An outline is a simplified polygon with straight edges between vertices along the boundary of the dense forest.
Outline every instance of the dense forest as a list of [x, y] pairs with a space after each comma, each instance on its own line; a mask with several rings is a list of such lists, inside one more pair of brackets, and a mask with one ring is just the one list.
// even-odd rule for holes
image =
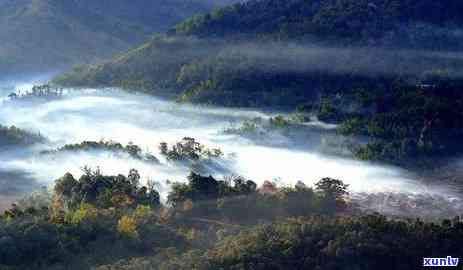
[[179, 101], [231, 106], [266, 107], [271, 106], [317, 116], [321, 120], [341, 125], [340, 134], [347, 136], [362, 136], [369, 140], [356, 140], [352, 152], [359, 159], [388, 161], [394, 163], [417, 157], [426, 158], [438, 155], [452, 156], [462, 152], [454, 143], [462, 139], [462, 109], [461, 78], [458, 71], [462, 65], [459, 55], [462, 40], [458, 34], [462, 21], [461, 12], [463, 5], [458, 1], [373, 1], [262, 0], [240, 3], [189, 19], [172, 28], [166, 35], [157, 36], [143, 45], [100, 65], [76, 67], [73, 71], [55, 78], [54, 83], [67, 86], [117, 86], [132, 90], [140, 90], [151, 94], [170, 97]]
[[[15, 127], [0, 127], [0, 149], [3, 156], [30, 151], [30, 157], [6, 160], [1, 170], [35, 167], [25, 173], [51, 176], [46, 170], [53, 170], [54, 185], [24, 197], [0, 214], [0, 270], [80, 269], [108, 270], [305, 269], [324, 270], [421, 269], [424, 258], [459, 258], [463, 252], [463, 217], [457, 215], [463, 206], [459, 190], [437, 178], [428, 183], [421, 176], [463, 153], [463, 103], [462, 52], [463, 2], [454, 0], [252, 0], [124, 1], [102, 1], [0, 0], [0, 40], [9, 40], [0, 46], [0, 67], [22, 65], [18, 51], [34, 55], [28, 63], [35, 64], [91, 62], [144, 41], [138, 46], [93, 65], [79, 65], [24, 94], [12, 92], [3, 103], [11, 119], [19, 112], [32, 114], [15, 122], [47, 131], [52, 143], [30, 146], [47, 138]], [[301, 169], [280, 179], [280, 172], [293, 163]], [[138, 169], [157, 170], [164, 174], [143, 174]], [[178, 105], [171, 102], [232, 107]], [[204, 138], [209, 147], [189, 135]], [[106, 162], [105, 172], [98, 166]], [[252, 174], [256, 169], [267, 173]]]
[[160, 197], [154, 182], [148, 182], [148, 186], [141, 186], [139, 173], [132, 169], [128, 175], [106, 176], [99, 171], [85, 168], [82, 176], [76, 180], [70, 173], [57, 180], [52, 193], [42, 190], [19, 202], [0, 216], [0, 268], [8, 269], [101, 269], [314, 269], [416, 269], [421, 266], [423, 257], [459, 256], [463, 250], [460, 245], [463, 240], [463, 224], [458, 217], [438, 223], [431, 223], [418, 220], [391, 220], [377, 214], [363, 216], [355, 214], [356, 210], [346, 199], [349, 187], [338, 179], [323, 178], [312, 187], [299, 183], [293, 187], [278, 187], [269, 181], [258, 187], [253, 181], [238, 177], [221, 181], [191, 172], [186, 183], [175, 183], [165, 204], [160, 202]]
[[[439, 1], [420, 1], [376, 0], [366, 1], [344, 0], [340, 1], [298, 0], [287, 1], [277, 0], [251, 1], [221, 9], [209, 14], [195, 17], [176, 26], [171, 32], [178, 34], [208, 37], [221, 37], [248, 38], [252, 37], [276, 39], [309, 39], [320, 38], [326, 42], [367, 44], [376, 45], [390, 45], [411, 46], [441, 49], [445, 47], [457, 48], [459, 40], [455, 40], [458, 28], [462, 21], [461, 14], [463, 7], [461, 3], [453, 0]], [[440, 38], [435, 40], [430, 40], [431, 35]]]

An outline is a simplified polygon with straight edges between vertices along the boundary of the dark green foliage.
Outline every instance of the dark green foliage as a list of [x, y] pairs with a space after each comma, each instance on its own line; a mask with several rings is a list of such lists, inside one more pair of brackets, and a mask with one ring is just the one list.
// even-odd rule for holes
[[[172, 228], [163, 225], [154, 213], [160, 206], [159, 195], [157, 191], [148, 187], [139, 187], [139, 181], [140, 177], [136, 170], [131, 170], [128, 176], [104, 176], [97, 172], [86, 168], [85, 173], [78, 181], [70, 173], [57, 180], [53, 196], [53, 203], [46, 205], [39, 205], [23, 208], [29, 204], [22, 203], [8, 210], [0, 218], [0, 268], [4, 269], [9, 266], [14, 269], [88, 269], [93, 266], [132, 256], [141, 256], [151, 254], [154, 248], [165, 248], [174, 245], [181, 249], [186, 245], [185, 239]], [[133, 223], [133, 227], [126, 227], [122, 220], [128, 220]], [[131, 235], [129, 229], [134, 229]]]
[[446, 31], [445, 26], [459, 25], [463, 21], [461, 14], [463, 4], [456, 0], [435, 1], [429, 0], [422, 1], [378, 0], [330, 0], [326, 1], [314, 0], [263, 0], [259, 1], [250, 1], [233, 5], [202, 16], [196, 16], [176, 26], [171, 32], [184, 35], [194, 35], [202, 37], [264, 38], [277, 39], [321, 39], [345, 43], [367, 44], [373, 42], [380, 44], [396, 44], [415, 46], [426, 46], [433, 48], [451, 47], [461, 43], [461, 39], [456, 42], [452, 30]]
[[135, 159], [148, 161], [156, 163], [159, 163], [159, 161], [154, 155], [147, 153], [143, 153], [141, 148], [137, 145], [130, 143], [128, 145], [124, 146], [119, 143], [112, 141], [106, 141], [102, 140], [98, 142], [94, 141], [85, 141], [79, 144], [68, 144], [55, 150], [41, 152], [44, 154], [55, 154], [64, 151], [110, 151], [114, 153], [127, 153], [131, 157]]
[[[315, 185], [315, 190], [300, 183], [292, 187], [279, 188], [271, 183], [264, 183], [258, 190], [254, 182], [237, 177], [222, 181], [191, 173], [186, 184], [175, 184], [168, 197], [174, 208], [162, 208], [156, 191], [138, 186], [140, 176], [134, 169], [126, 176], [104, 176], [85, 167], [85, 174], [78, 180], [68, 173], [56, 182], [53, 204], [40, 208], [23, 208], [15, 206], [0, 216], [0, 269], [89, 269], [96, 266], [98, 270], [108, 269], [131, 270], [153, 269], [259, 269], [416, 269], [424, 257], [458, 256], [462, 252], [460, 244], [463, 239], [463, 226], [458, 217], [451, 220], [443, 220], [441, 225], [414, 220], [390, 220], [378, 215], [347, 217], [346, 207], [351, 207], [343, 200], [348, 186], [336, 179], [324, 178]], [[155, 200], [145, 200], [147, 194]]]
[[[463, 5], [455, 0], [450, 0], [444, 5], [435, 1], [396, 1], [378, 0], [374, 1], [260, 0], [238, 4], [201, 16], [197, 16], [179, 25], [165, 37], [156, 37], [151, 41], [103, 65], [80, 68], [55, 79], [56, 83], [73, 86], [120, 86], [132, 90], [136, 89], [159, 95], [173, 96], [182, 101], [208, 103], [231, 106], [296, 106], [318, 98], [321, 92], [333, 92], [365, 87], [370, 89], [390, 85], [404, 76], [420, 76], [422, 72], [431, 70], [433, 66], [455, 67], [459, 60], [447, 58], [436, 61], [436, 54], [416, 55], [414, 51], [390, 50], [390, 47], [425, 49], [460, 49], [461, 45], [451, 45], [462, 42], [454, 30], [445, 28], [446, 24], [460, 26], [461, 18], [458, 12]], [[364, 48], [358, 53], [342, 50], [353, 46]], [[307, 45], [306, 36], [315, 36], [319, 47], [312, 42]], [[320, 116], [330, 118], [339, 116], [324, 114], [334, 112], [322, 111]], [[443, 21], [437, 20], [441, 18], [436, 9], [447, 15]], [[296, 46], [288, 45], [287, 40], [306, 48], [302, 50]], [[415, 63], [412, 69], [403, 58]], [[381, 75], [385, 71], [395, 76]], [[370, 50], [372, 43], [378, 51]], [[385, 46], [385, 51], [379, 50], [381, 44]], [[411, 33], [402, 33], [403, 29]]]
[[186, 137], [180, 141], [173, 145], [169, 148], [168, 144], [164, 142], [160, 143], [159, 147], [161, 154], [165, 156], [169, 161], [192, 161], [190, 162], [198, 161], [202, 159], [218, 158], [224, 155], [220, 149], [209, 149], [195, 140], [194, 138]]
[[166, 142], [161, 142], [159, 145], [160, 154], [164, 156], [167, 162], [186, 167], [198, 174], [206, 174], [219, 171], [225, 173], [229, 173], [229, 169], [223, 164], [223, 160], [222, 158], [224, 154], [220, 148], [209, 148], [190, 137], [184, 137], [183, 139], [169, 146]]
[[317, 116], [321, 121], [331, 122], [335, 122], [340, 119], [339, 118], [339, 114], [340, 114], [335, 107], [331, 104], [329, 100], [325, 99], [323, 99], [320, 104], [320, 107]]
[[46, 140], [42, 135], [38, 134], [31, 133], [27, 131], [18, 128], [14, 126], [7, 127], [0, 125], [0, 147], [5, 147], [11, 145], [23, 145], [23, 146], [32, 144], [37, 143], [42, 143], [46, 141]]
[[226, 181], [219, 181], [211, 177], [204, 177], [192, 172], [188, 178], [188, 183], [183, 184], [177, 183], [173, 185], [168, 197], [168, 202], [178, 209], [187, 219], [202, 217], [212, 219], [224, 219], [236, 223], [253, 224], [260, 220], [274, 220], [278, 218], [296, 216], [308, 216], [312, 214], [333, 214], [346, 208], [344, 196], [348, 187], [338, 180], [325, 178], [316, 184], [317, 192], [299, 182], [295, 187], [279, 188], [267, 181], [258, 189], [254, 182], [239, 177], [231, 179], [233, 183]]
[[211, 199], [217, 199], [219, 192], [219, 182], [210, 176], [208, 177], [203, 177], [193, 172], [192, 171], [188, 177], [189, 184], [174, 184], [168, 198], [168, 202], [175, 206], [189, 199], [195, 201]]
[[102, 176], [98, 169], [94, 171], [88, 168], [84, 168], [85, 174], [77, 180], [69, 173], [56, 181], [55, 190], [55, 195], [67, 208], [74, 209], [83, 203], [87, 203], [104, 208], [113, 207], [135, 207], [138, 205], [147, 205], [155, 207], [160, 206], [160, 200], [159, 193], [155, 190], [139, 186], [139, 182], [140, 176], [136, 170], [131, 170], [127, 177], [122, 175], [114, 176]]
[[[169, 95], [173, 95], [171, 88], [176, 84], [177, 75], [184, 63], [203, 57], [215, 51], [214, 44], [204, 41], [192, 38], [162, 37], [156, 36], [149, 42], [131, 50], [125, 54], [113, 58], [113, 61], [97, 66], [83, 66], [77, 67], [69, 73], [60, 75], [54, 79], [55, 83], [67, 86], [93, 86], [112, 85], [130, 89], [138, 89], [146, 91], [153, 91], [156, 87], [158, 94]], [[166, 87], [169, 91], [165, 91]]]
[[242, 195], [248, 195], [256, 192], [256, 184], [253, 182], [239, 177], [233, 179], [233, 185], [225, 181], [218, 181], [211, 176], [207, 177], [202, 176], [193, 172], [187, 177], [188, 183], [186, 184], [176, 183], [172, 185], [172, 190], [169, 194], [168, 198], [168, 202], [174, 206], [178, 206], [188, 200], [195, 201], [214, 201], [219, 198]]
[[117, 231], [117, 222], [120, 214], [112, 213], [99, 213], [96, 220], [82, 220], [77, 223], [58, 223], [51, 221], [48, 213], [43, 211], [32, 214], [23, 214], [7, 222], [1, 220], [0, 245], [0, 268], [10, 266], [14, 269], [89, 269], [93, 266], [108, 263], [130, 256], [148, 255], [153, 248], [160, 248], [175, 245], [182, 247], [185, 242], [181, 237], [168, 228], [157, 223], [156, 219], [146, 217], [145, 223], [138, 223], [137, 230], [140, 235], [139, 239], [122, 238]]
[[348, 194], [347, 190], [348, 186], [338, 179], [324, 178], [315, 184], [316, 190], [322, 193], [324, 197], [333, 198], [331, 199], [338, 200], [342, 200], [344, 196]]
[[[254, 224], [262, 220], [273, 220], [278, 217], [299, 216], [307, 216], [325, 207], [317, 203], [318, 196], [310, 189], [299, 183], [295, 188], [276, 189], [262, 188], [258, 190], [254, 182], [238, 177], [232, 179], [233, 184], [227, 181], [220, 181], [193, 173], [188, 178], [189, 183], [184, 185], [174, 185], [168, 199], [176, 206], [171, 209], [161, 208], [158, 193], [153, 188], [139, 187], [139, 176], [136, 170], [131, 170], [128, 176], [105, 176], [98, 172], [84, 167], [84, 174], [77, 180], [69, 173], [56, 181], [52, 203], [39, 208], [14, 206], [0, 217], [0, 267], [10, 266], [14, 269], [47, 269], [52, 266], [58, 269], [80, 269], [104, 263], [109, 263], [121, 258], [154, 254], [162, 255], [166, 247], [175, 246], [180, 252], [191, 245], [211, 246], [219, 234], [228, 233], [220, 229], [224, 227], [240, 228], [241, 224]], [[209, 239], [201, 239], [205, 233], [213, 233]], [[191, 207], [182, 207], [181, 203], [188, 206], [188, 201]], [[271, 190], [277, 193], [264, 193]]]
[[[444, 3], [433, 1], [355, 1], [351, 0], [331, 1], [296, 1], [262, 0], [238, 4], [207, 15], [196, 17], [181, 24], [168, 37], [158, 37], [150, 42], [107, 64], [68, 74], [58, 78], [56, 82], [71, 85], [112, 85], [175, 97], [180, 101], [235, 106], [275, 106], [290, 108], [303, 104], [311, 104], [302, 111], [307, 115], [317, 115], [320, 120], [340, 124], [339, 133], [343, 135], [366, 136], [368, 142], [353, 143], [351, 149], [358, 158], [366, 160], [383, 160], [395, 162], [444, 154], [454, 155], [461, 152], [461, 147], [457, 146], [462, 137], [461, 109], [463, 105], [459, 82], [454, 73], [461, 64], [457, 58], [449, 57], [440, 58], [431, 53], [421, 55], [411, 51], [389, 49], [397, 41], [401, 47], [425, 49], [455, 49], [454, 44], [460, 40], [449, 25], [461, 25], [461, 17], [458, 12], [462, 7], [461, 2], [449, 0]], [[309, 47], [305, 50], [282, 43], [281, 40], [297, 41], [303, 48], [306, 35], [315, 36], [330, 46], [372, 45], [387, 45], [387, 50], [369, 52], [368, 48], [352, 53], [348, 50], [336, 49], [326, 50]], [[240, 130], [228, 129], [228, 133], [259, 132], [258, 124], [246, 122]], [[318, 56], [312, 56], [303, 61], [306, 52], [314, 49]], [[171, 159], [178, 159], [173, 150]], [[416, 64], [410, 66], [404, 58]], [[402, 33], [404, 28], [411, 33]], [[439, 30], [446, 38], [439, 36]], [[188, 35], [194, 35], [201, 38], [193, 38]]]
[[325, 206], [321, 199], [312, 189], [303, 185], [299, 184], [294, 187], [289, 187], [278, 189], [275, 187], [274, 192], [269, 193], [265, 192], [265, 188], [261, 187], [257, 192], [250, 193], [245, 196], [241, 195], [237, 195], [225, 197], [218, 200], [217, 205], [219, 211], [222, 217], [235, 223], [248, 224], [255, 224], [258, 222], [270, 221], [288, 217], [308, 216], [314, 214], [326, 213], [330, 214], [339, 209], [325, 209]]
[[250, 120], [246, 120], [241, 123], [237, 126], [233, 125], [222, 130], [222, 133], [227, 134], [235, 134], [244, 136], [249, 135], [252, 139], [252, 136], [264, 136], [268, 135], [268, 133], [273, 131], [280, 132], [284, 134], [289, 134], [293, 131], [297, 131], [297, 129], [301, 127], [297, 125], [305, 121], [304, 117], [300, 114], [295, 113], [291, 115], [287, 116], [278, 115], [274, 117], [270, 117], [268, 120], [257, 117]]
[[365, 128], [365, 124], [362, 119], [361, 119], [357, 117], [353, 117], [353, 118], [346, 119], [346, 120], [342, 122], [338, 128], [338, 132], [343, 135], [358, 135], [363, 134], [365, 133], [364, 128]]
[[345, 269], [350, 270], [385, 269], [421, 269], [424, 257], [441, 257], [452, 256], [457, 259], [462, 250], [460, 243], [463, 239], [462, 222], [457, 219], [452, 221], [447, 220], [440, 225], [422, 222], [418, 220], [400, 221], [393, 221], [378, 215], [370, 215], [361, 217], [340, 217], [336, 218], [314, 217], [307, 219], [292, 219], [276, 222], [272, 224], [255, 226], [239, 233], [230, 235], [205, 251], [193, 250], [182, 254], [173, 250], [166, 251], [155, 256], [124, 261], [111, 265], [98, 268], [100, 270], [184, 269], [296, 269]]
[[[166, 36], [160, 36], [140, 47], [105, 64], [70, 73], [57, 78], [55, 82], [67, 85], [112, 85], [175, 98], [179, 101], [232, 106], [264, 107], [273, 106], [289, 110], [300, 106], [304, 119], [317, 115], [319, 120], [340, 124], [339, 131], [341, 135], [354, 137], [349, 150], [360, 159], [401, 163], [423, 157], [428, 158], [440, 155], [455, 155], [461, 153], [462, 126], [461, 115], [463, 105], [458, 72], [463, 63], [454, 55], [443, 56], [442, 50], [461, 50], [461, 39], [454, 30], [462, 24], [461, 12], [463, 5], [457, 0], [435, 1], [407, 1], [385, 0], [363, 1], [349, 0], [331, 1], [303, 0], [260, 0], [237, 4], [202, 16], [198, 16], [179, 25]], [[230, 133], [258, 133], [262, 131], [258, 123], [246, 122], [242, 128], [225, 130]], [[287, 125], [280, 121], [273, 121], [278, 125]], [[309, 37], [317, 42], [306, 42]]]
[[[348, 118], [342, 124], [339, 130], [342, 135], [363, 135], [374, 139], [366, 145], [360, 145], [355, 154], [361, 159], [368, 160], [384, 160], [395, 162], [428, 156], [445, 155], [453, 155], [462, 150], [458, 143], [463, 137], [462, 129], [463, 125], [462, 116], [463, 96], [460, 90], [461, 82], [456, 80], [443, 82], [434, 79], [429, 85], [419, 84], [415, 86], [403, 86], [395, 87], [386, 92], [376, 92], [376, 95], [371, 95], [367, 102], [362, 104], [361, 108], [373, 107], [373, 110], [363, 109], [363, 113]], [[365, 96], [362, 92], [369, 90], [358, 90], [354, 92], [357, 97]]]
[[344, 197], [348, 194], [347, 190], [348, 186], [338, 179], [324, 178], [315, 184], [315, 190], [321, 194], [320, 198], [323, 209], [326, 213], [335, 212], [346, 207], [345, 199]]
[[[359, 69], [366, 68], [357, 55], [347, 56], [341, 60], [339, 66], [340, 72], [330, 70], [329, 62], [337, 58], [334, 54], [321, 59], [307, 59], [314, 64], [304, 64], [296, 51], [291, 57], [291, 52], [286, 53], [289, 58], [279, 55], [278, 50], [295, 50], [280, 44], [275, 46], [262, 44], [242, 48], [244, 52], [240, 52], [240, 44], [234, 49], [230, 49], [219, 42], [206, 40], [200, 41], [188, 38], [169, 37], [171, 38], [159, 38], [127, 55], [107, 64], [86, 69], [83, 73], [79, 70], [61, 76], [55, 79], [55, 83], [72, 86], [96, 86], [107, 85], [120, 86], [131, 90], [138, 89], [154, 94], [175, 97], [179, 100], [231, 106], [264, 106], [269, 105], [291, 107], [315, 100], [320, 93], [333, 93], [358, 88], [386, 87], [392, 84], [396, 78], [385, 76], [372, 77], [358, 74], [351, 66], [360, 65]], [[258, 48], [264, 49], [266, 45], [270, 51], [266, 54], [258, 53]], [[366, 59], [374, 65], [375, 57]], [[321, 115], [332, 112], [321, 110]]]
[[220, 243], [202, 257], [210, 264], [206, 269], [239, 269], [253, 266], [254, 269], [417, 269], [421, 267], [423, 256], [445, 257], [447, 253], [457, 257], [461, 249], [458, 242], [462, 240], [462, 222], [453, 223], [449, 226], [423, 223], [419, 221], [400, 222], [388, 220], [381, 216], [366, 216], [358, 218], [339, 218], [335, 219], [315, 218], [306, 221], [302, 220], [292, 220], [284, 222], [280, 222], [270, 226], [261, 226], [237, 236], [229, 237]]

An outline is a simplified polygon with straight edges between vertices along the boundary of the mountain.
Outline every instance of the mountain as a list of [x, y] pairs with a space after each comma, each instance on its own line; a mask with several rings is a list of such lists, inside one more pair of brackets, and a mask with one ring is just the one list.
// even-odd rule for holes
[[304, 115], [316, 115], [322, 120], [339, 124], [341, 133], [347, 136], [357, 135], [369, 138], [369, 143], [357, 142], [348, 146], [359, 159], [378, 159], [404, 164], [404, 160], [417, 160], [416, 156], [454, 155], [463, 151], [458, 141], [463, 139], [463, 94], [459, 90], [463, 84], [460, 70], [463, 66], [462, 50], [463, 2], [452, 0], [441, 1], [423, 0], [373, 0], [369, 1], [349, 0], [258, 0], [232, 5], [201, 16], [195, 16], [175, 26], [165, 36], [158, 36], [142, 45], [99, 65], [76, 67], [73, 71], [56, 77], [54, 83], [69, 86], [114, 86], [175, 98], [180, 101], [232, 106], [296, 108]]
[[138, 0], [132, 1], [122, 0], [0, 0], [0, 72], [5, 73], [51, 70], [77, 63], [87, 63], [108, 57], [118, 51], [125, 50], [132, 46], [145, 40], [154, 33], [164, 31], [181, 20], [197, 13], [203, 13], [219, 5], [228, 3], [224, 1], [178, 0]]
[[[278, 81], [306, 84], [300, 73], [322, 71], [327, 76], [337, 76], [341, 73], [350, 73], [362, 77], [382, 75], [407, 75], [417, 81], [425, 74], [441, 69], [451, 68], [461, 63], [457, 57], [452, 57], [451, 53], [456, 53], [463, 48], [463, 36], [460, 29], [463, 24], [463, 3], [455, 0], [436, 1], [426, 0], [422, 1], [374, 0], [369, 1], [347, 0], [328, 1], [312, 0], [254, 0], [232, 5], [203, 15], [195, 16], [171, 28], [166, 36], [158, 36], [143, 45], [100, 65], [82, 67], [55, 80], [66, 85], [112, 85], [144, 89], [149, 92], [159, 92], [161, 88], [169, 88], [168, 93], [190, 100], [209, 86], [214, 86], [214, 94], [218, 94], [217, 88], [228, 89], [223, 91], [235, 95], [239, 89], [232, 89], [253, 81], [259, 84], [259, 92], [267, 92], [274, 88], [277, 92], [288, 85], [271, 86], [275, 81], [266, 86], [264, 81], [251, 79], [254, 73], [265, 73], [268, 82], [271, 74], [286, 77], [286, 81], [277, 77]], [[217, 99], [200, 98], [197, 100], [216, 103]], [[230, 83], [235, 78], [241, 81], [236, 84]], [[252, 106], [257, 104], [234, 104]]]
[[[402, 44], [409, 39], [432, 35], [457, 35], [457, 28], [453, 28], [463, 23], [463, 5], [460, 1], [450, 0], [439, 1], [425, 0], [420, 1], [414, 0], [313, 0], [267, 0], [265, 1], [252, 1], [227, 7], [202, 16], [197, 16], [176, 26], [173, 32], [180, 34], [203, 36], [233, 36], [258, 37], [271, 36], [281, 38], [299, 39], [316, 36], [325, 39], [331, 39], [379, 43], [389, 40], [397, 39]], [[408, 40], [411, 44], [414, 40]]]

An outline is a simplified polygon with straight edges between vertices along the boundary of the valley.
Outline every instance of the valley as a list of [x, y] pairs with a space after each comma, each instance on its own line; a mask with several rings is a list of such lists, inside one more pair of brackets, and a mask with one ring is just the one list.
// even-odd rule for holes
[[463, 1], [456, 0], [29, 0], [0, 0], [0, 270], [283, 270], [302, 269], [321, 270], [420, 269], [428, 265], [441, 266], [457, 265], [463, 251], [463, 132]]
[[[165, 201], [172, 182], [183, 182], [193, 166], [169, 162], [158, 153], [160, 142], [174, 143], [190, 136], [206, 146], [220, 149], [224, 154], [215, 165], [197, 172], [221, 178], [237, 175], [254, 180], [258, 185], [271, 181], [282, 187], [296, 184], [299, 180], [310, 186], [323, 177], [342, 179], [349, 187], [355, 200], [361, 205], [365, 204], [362, 198], [368, 198], [370, 204], [364, 208], [368, 211], [377, 211], [384, 214], [433, 218], [457, 215], [462, 209], [462, 196], [442, 180], [425, 181], [417, 174], [404, 168], [327, 154], [322, 145], [323, 136], [334, 135], [331, 128], [326, 129], [309, 121], [295, 126], [262, 130], [260, 134], [233, 133], [229, 130], [249, 121], [267, 122], [281, 114], [289, 116], [288, 112], [266, 111], [255, 109], [234, 109], [211, 106], [177, 104], [170, 101], [111, 88], [103, 89], [64, 89], [62, 98], [41, 97], [9, 100], [5, 95], [0, 115], [0, 121], [8, 126], [15, 126], [45, 137], [46, 141], [32, 144], [9, 147], [2, 151], [2, 170], [19, 171], [26, 176], [24, 180], [11, 181], [12, 187], [24, 188], [26, 181], [30, 181], [29, 191], [41, 185], [51, 187], [56, 179], [68, 172], [78, 175], [84, 167], [99, 168], [103, 173], [113, 175], [124, 174], [135, 168], [140, 172], [142, 182], [155, 180], [162, 197]], [[86, 141], [112, 141], [124, 145], [133, 144], [161, 160], [161, 164], [147, 163], [127, 155], [118, 155], [110, 150], [98, 149], [86, 151], [70, 150], [48, 155], [42, 153], [70, 144], [82, 143]], [[429, 216], [425, 211], [428, 207], [436, 207]], [[436, 199], [436, 205], [427, 202]], [[394, 205], [396, 209], [386, 209]], [[5, 190], [0, 193], [10, 194]], [[24, 192], [15, 194], [21, 196]]]

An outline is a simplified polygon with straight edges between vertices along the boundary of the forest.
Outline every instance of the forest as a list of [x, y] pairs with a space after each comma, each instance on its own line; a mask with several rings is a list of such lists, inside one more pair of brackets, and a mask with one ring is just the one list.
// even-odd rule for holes
[[9, 146], [14, 145], [29, 145], [40, 142], [44, 142], [46, 140], [43, 136], [39, 134], [35, 134], [18, 128], [14, 126], [7, 127], [0, 125], [0, 148]]
[[51, 194], [45, 190], [36, 193], [14, 205], [0, 217], [0, 260], [2, 269], [205, 269], [419, 269], [423, 257], [459, 256], [462, 252], [463, 222], [457, 217], [436, 222], [426, 222], [419, 219], [392, 220], [378, 214], [362, 215], [345, 199], [350, 188], [340, 180], [324, 177], [312, 187], [299, 183], [292, 187], [278, 187], [269, 181], [258, 187], [253, 181], [238, 177], [231, 179], [218, 180], [191, 172], [186, 183], [175, 183], [166, 203], [161, 203], [156, 183], [150, 182], [145, 186], [140, 185], [140, 176], [136, 170], [131, 170], [128, 175], [106, 176], [96, 169], [85, 168], [81, 177], [77, 179], [69, 173], [57, 180]]
[[159, 35], [143, 45], [100, 65], [75, 67], [73, 71], [55, 78], [53, 83], [66, 86], [117, 86], [130, 90], [137, 89], [150, 94], [171, 98], [179, 101], [237, 107], [273, 107], [317, 116], [321, 120], [341, 125], [340, 135], [368, 137], [367, 143], [362, 139], [356, 141], [352, 151], [355, 157], [362, 160], [379, 160], [391, 163], [406, 163], [415, 166], [436, 156], [454, 157], [462, 152], [457, 142], [462, 139], [461, 111], [463, 96], [460, 91], [461, 81], [458, 71], [462, 64], [458, 54], [461, 48], [457, 30], [462, 22], [461, 14], [462, 4], [457, 1], [370, 1], [263, 0], [240, 3], [189, 19], [175, 26], [165, 35]]
[[[463, 252], [463, 144], [463, 53], [463, 2], [459, 0], [233, 0], [143, 1], [76, 1], [22, 0], [10, 5], [0, 0], [0, 38], [13, 37], [0, 46], [0, 68], [11, 67], [12, 71], [54, 63], [57, 68], [77, 64], [44, 82], [39, 80], [0, 89], [0, 189], [0, 270], [187, 270], [231, 269], [267, 270], [306, 269], [321, 270], [422, 269], [424, 258], [459, 258]], [[16, 52], [24, 50], [33, 55], [25, 66]], [[36, 191], [17, 197], [33, 187]]]

